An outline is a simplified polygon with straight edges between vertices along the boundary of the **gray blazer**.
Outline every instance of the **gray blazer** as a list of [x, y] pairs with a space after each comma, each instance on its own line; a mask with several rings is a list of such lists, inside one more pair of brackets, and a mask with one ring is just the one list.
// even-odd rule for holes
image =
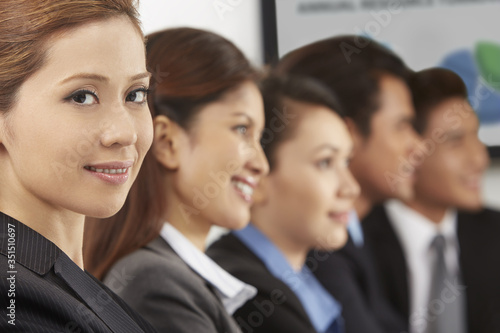
[[172, 333], [242, 333], [236, 323], [226, 311], [221, 301], [213, 292], [208, 283], [190, 268], [173, 250], [163, 238], [159, 237], [146, 246], [126, 256], [116, 263], [105, 277], [104, 283], [154, 326], [159, 333], [165, 332]]

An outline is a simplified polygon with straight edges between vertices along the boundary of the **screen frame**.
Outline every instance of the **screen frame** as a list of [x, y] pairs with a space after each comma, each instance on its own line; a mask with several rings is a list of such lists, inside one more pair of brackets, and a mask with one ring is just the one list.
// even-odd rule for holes
[[[276, 64], [279, 59], [279, 47], [278, 49], [279, 42], [278, 37], [277, 14], [276, 0], [261, 0], [262, 33], [263, 41], [263, 54], [264, 64], [272, 66]], [[491, 158], [500, 159], [500, 146], [487, 146], [488, 151]]]

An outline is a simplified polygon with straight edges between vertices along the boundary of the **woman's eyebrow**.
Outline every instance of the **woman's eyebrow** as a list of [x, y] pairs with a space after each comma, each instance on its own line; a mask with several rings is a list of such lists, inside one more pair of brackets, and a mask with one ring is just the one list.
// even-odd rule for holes
[[253, 119], [247, 114], [243, 112], [235, 112], [231, 114], [234, 117], [243, 117], [247, 118], [248, 121], [252, 124], [254, 123]]
[[145, 72], [143, 73], [142, 73], [135, 75], [131, 77], [130, 81], [134, 81], [139, 80], [145, 78], [149, 78], [147, 79], [151, 78], [152, 74], [149, 72]]
[[[73, 80], [84, 79], [97, 81], [102, 82], [108, 82], [111, 80], [107, 77], [99, 74], [89, 73], [78, 73], [76, 74], [66, 78], [60, 82], [60, 86], [61, 85]], [[145, 78], [150, 78], [152, 73], [146, 72], [143, 73], [140, 73], [135, 75], [130, 78], [130, 81], [134, 81]]]
[[79, 73], [77, 74], [76, 74], [66, 78], [60, 82], [61, 85], [66, 83], [70, 81], [81, 79], [85, 79], [103, 82], [108, 82], [110, 79], [107, 77], [102, 75], [89, 73]]
[[339, 147], [329, 144], [323, 144], [319, 146], [313, 151], [319, 151], [327, 149], [332, 151], [334, 153], [338, 153], [340, 151]]

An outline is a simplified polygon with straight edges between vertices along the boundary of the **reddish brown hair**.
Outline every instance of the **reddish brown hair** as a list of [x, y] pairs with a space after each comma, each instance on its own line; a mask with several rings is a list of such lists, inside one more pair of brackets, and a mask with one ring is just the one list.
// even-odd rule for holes
[[15, 102], [17, 92], [22, 84], [39, 69], [43, 66], [47, 49], [47, 42], [49, 38], [68, 29], [84, 24], [119, 16], [128, 16], [136, 28], [141, 32], [136, 5], [137, 1], [133, 0], [1, 0], [0, 5], [0, 112], [7, 112], [12, 108]]
[[[187, 28], [167, 29], [147, 36], [147, 64], [152, 76], [148, 101], [153, 118], [159, 115], [165, 115], [187, 130], [196, 118], [197, 113], [207, 104], [220, 98], [226, 93], [249, 80], [255, 81], [259, 76], [242, 53], [234, 44], [218, 35], [202, 30]], [[86, 269], [97, 277], [102, 279], [115, 262], [126, 255], [144, 246], [158, 236], [164, 222], [165, 203], [164, 168], [150, 151], [146, 156], [143, 165], [122, 209], [114, 216], [104, 220], [88, 219], [86, 224], [84, 248], [84, 258]]]

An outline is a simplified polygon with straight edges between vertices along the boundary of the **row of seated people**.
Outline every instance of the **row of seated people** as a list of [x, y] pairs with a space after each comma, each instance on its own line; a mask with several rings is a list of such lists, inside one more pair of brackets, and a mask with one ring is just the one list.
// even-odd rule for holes
[[[39, 0], [1, 13], [31, 19], [20, 28], [0, 26], [17, 52], [0, 52], [0, 79], [6, 88], [1, 101], [0, 162], [1, 293], [8, 296], [2, 301], [1, 331], [54, 332], [319, 332], [323, 333], [404, 332], [500, 332], [500, 269], [495, 254], [499, 250], [500, 213], [482, 207], [479, 182], [489, 162], [485, 147], [477, 137], [479, 121], [467, 99], [469, 94], [458, 74], [437, 67], [413, 73], [397, 55], [373, 41], [359, 36], [332, 37], [290, 52], [264, 77], [231, 42], [213, 33], [189, 28], [168, 29], [146, 36], [146, 53], [133, 1], [96, 0], [92, 11], [77, 11], [89, 3], [59, 0], [49, 9]], [[213, 225], [231, 230], [206, 249], [208, 234]], [[29, 35], [41, 45], [22, 42]], [[22, 50], [30, 56], [11, 59]]]
[[[88, 221], [88, 268], [160, 331], [226, 332], [239, 329], [245, 332], [490, 332], [498, 315], [491, 277], [499, 276], [498, 266], [485, 264], [493, 260], [500, 214], [481, 209], [480, 180], [488, 164], [487, 150], [477, 137], [479, 121], [467, 100], [468, 95], [462, 79], [449, 70], [435, 68], [412, 73], [398, 56], [374, 42], [354, 36], [335, 37], [300, 48], [285, 56], [259, 85], [264, 101], [264, 118], [260, 120], [251, 99], [259, 94], [246, 82], [231, 87], [216, 99], [198, 88], [195, 96], [179, 101], [182, 91], [210, 81], [216, 87], [224, 73], [237, 68], [226, 53], [230, 46], [238, 59], [240, 53], [225, 39], [196, 29], [172, 29], [149, 35], [147, 50], [149, 66], [169, 72], [173, 77], [191, 81], [153, 82], [158, 92], [150, 105], [155, 121], [155, 138], [152, 153], [130, 194], [123, 211], [107, 221]], [[235, 142], [211, 121], [225, 110], [230, 118], [233, 112], [246, 110], [248, 123], [227, 122], [244, 136]], [[206, 238], [212, 224], [234, 230], [206, 248]], [[367, 46], [347, 64], [342, 44], [355, 45], [361, 41]], [[182, 76], [171, 69], [186, 73], [177, 58], [190, 65], [191, 75]], [[191, 149], [193, 141], [202, 152], [183, 156], [178, 152]], [[435, 239], [444, 238], [445, 249], [435, 249]], [[191, 111], [196, 120], [175, 121]], [[269, 171], [257, 146], [259, 138]], [[238, 159], [228, 153], [240, 147]], [[458, 208], [478, 213], [456, 213]], [[186, 131], [195, 137], [185, 140]], [[133, 279], [120, 281], [122, 274]], [[232, 161], [240, 167], [227, 168]], [[131, 207], [143, 207], [139, 214]], [[179, 125], [185, 131], [171, 130]], [[196, 47], [187, 47], [195, 39]]]

